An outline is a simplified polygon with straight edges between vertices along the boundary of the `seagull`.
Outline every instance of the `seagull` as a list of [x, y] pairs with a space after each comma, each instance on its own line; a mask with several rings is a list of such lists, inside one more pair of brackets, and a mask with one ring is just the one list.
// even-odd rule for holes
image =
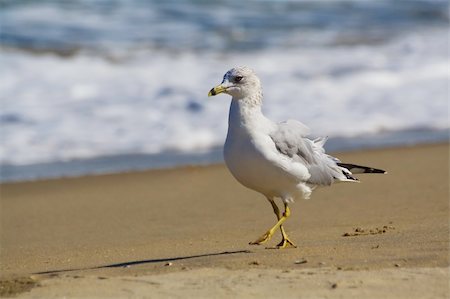
[[[291, 120], [275, 123], [264, 116], [261, 109], [263, 97], [260, 80], [251, 68], [244, 66], [231, 68], [224, 76], [222, 83], [210, 90], [207, 96], [213, 96], [223, 93], [230, 95], [232, 99], [229, 112], [229, 120], [228, 131], [224, 147], [224, 160], [229, 170], [236, 180], [246, 187], [264, 195], [270, 203], [277, 218], [277, 223], [260, 237], [249, 244], [258, 245], [266, 243], [279, 228], [283, 239], [275, 248], [297, 247], [286, 234], [283, 224], [290, 215], [290, 210], [288, 205], [298, 199], [308, 199], [315, 188], [321, 186], [329, 186], [336, 182], [359, 182], [353, 175], [360, 173], [387, 173], [384, 170], [352, 164], [343, 163], [338, 159], [325, 153], [324, 146], [327, 138], [308, 139], [310, 128], [295, 120]], [[284, 211], [282, 215], [275, 201], [278, 197], [284, 205]]]

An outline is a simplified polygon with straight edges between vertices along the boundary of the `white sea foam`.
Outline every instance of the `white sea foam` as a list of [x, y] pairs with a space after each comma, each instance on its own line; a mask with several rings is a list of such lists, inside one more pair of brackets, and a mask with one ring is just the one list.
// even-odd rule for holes
[[434, 29], [411, 34], [386, 44], [296, 49], [283, 50], [278, 48], [250, 52], [221, 54], [193, 52], [175, 54], [164, 51], [145, 51], [117, 61], [94, 55], [80, 54], [67, 58], [50, 55], [31, 55], [25, 52], [1, 51], [0, 60], [1, 138], [0, 157], [1, 163], [24, 164], [128, 153], [158, 153], [165, 150], [193, 151], [204, 150], [222, 144], [226, 133], [229, 97], [223, 96], [208, 99], [206, 95], [211, 86], [219, 83], [224, 72], [235, 65], [248, 65], [254, 68], [262, 80], [266, 100], [264, 109], [267, 116], [278, 121], [291, 118], [300, 120], [312, 128], [314, 135], [350, 136], [381, 131], [427, 127], [432, 128], [448, 128], [448, 104], [449, 80], [447, 31]]

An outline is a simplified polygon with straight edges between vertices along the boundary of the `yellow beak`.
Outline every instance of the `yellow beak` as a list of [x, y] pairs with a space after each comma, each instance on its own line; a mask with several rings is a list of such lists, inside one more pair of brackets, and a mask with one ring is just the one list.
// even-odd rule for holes
[[226, 91], [226, 87], [225, 87], [221, 84], [211, 89], [208, 94], [209, 98], [210, 96], [214, 96], [218, 94], [222, 93]]

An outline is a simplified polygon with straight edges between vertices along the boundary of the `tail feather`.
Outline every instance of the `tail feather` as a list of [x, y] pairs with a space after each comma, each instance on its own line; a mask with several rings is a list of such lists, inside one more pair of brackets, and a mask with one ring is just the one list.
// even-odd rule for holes
[[344, 168], [349, 170], [352, 174], [369, 173], [379, 173], [384, 174], [388, 173], [385, 170], [369, 167], [352, 164], [342, 163], [337, 163], [337, 165]]

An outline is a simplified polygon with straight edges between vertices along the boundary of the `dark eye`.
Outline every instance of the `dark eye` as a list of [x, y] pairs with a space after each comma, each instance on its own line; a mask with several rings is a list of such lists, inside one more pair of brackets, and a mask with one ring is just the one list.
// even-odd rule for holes
[[236, 76], [235, 78], [235, 82], [240, 82], [243, 78], [243, 76]]

